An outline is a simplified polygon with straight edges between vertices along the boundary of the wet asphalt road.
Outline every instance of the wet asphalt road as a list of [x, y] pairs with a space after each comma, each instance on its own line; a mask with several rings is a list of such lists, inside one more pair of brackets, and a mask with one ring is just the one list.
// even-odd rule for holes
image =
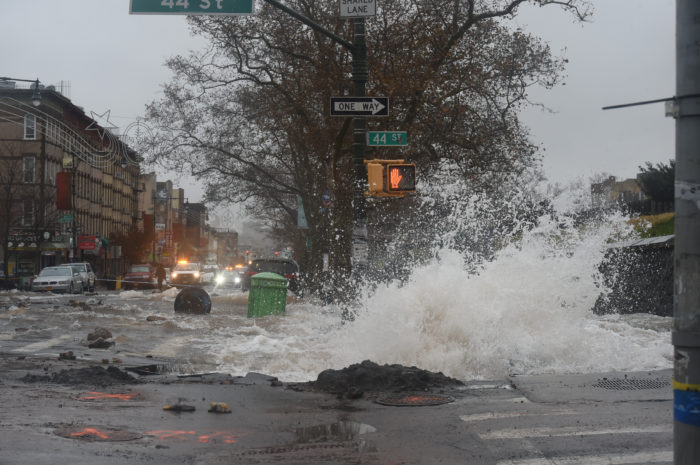
[[[95, 366], [127, 368], [149, 365], [167, 367], [173, 360], [146, 357], [142, 354], [84, 348], [71, 328], [75, 319], [53, 320], [51, 327], [38, 331], [21, 326], [41, 312], [42, 305], [10, 306], [0, 301], [0, 317], [11, 311], [22, 313], [22, 318], [4, 319], [0, 342], [0, 465], [95, 464], [407, 464], [569, 465], [576, 464], [672, 464], [672, 397], [670, 369], [652, 372], [569, 375], [516, 376], [511, 379], [469, 382], [464, 386], [438, 392], [411, 393], [423, 396], [448, 396], [454, 401], [436, 406], [408, 407], [389, 406], [378, 403], [388, 393], [367, 393], [359, 399], [340, 399], [327, 393], [299, 392], [291, 385], [257, 373], [238, 378], [224, 375], [180, 376], [168, 373], [137, 376], [144, 383], [101, 386], [89, 384], [59, 384], [47, 381], [25, 382], [27, 375], [43, 376]], [[162, 408], [179, 402], [196, 408], [193, 412], [173, 413]], [[209, 413], [210, 402], [225, 402], [233, 413]], [[59, 353], [74, 350], [77, 360], [59, 360]], [[126, 323], [119, 330], [128, 336]], [[143, 304], [153, 304], [145, 294]], [[85, 295], [76, 300], [96, 298]]]

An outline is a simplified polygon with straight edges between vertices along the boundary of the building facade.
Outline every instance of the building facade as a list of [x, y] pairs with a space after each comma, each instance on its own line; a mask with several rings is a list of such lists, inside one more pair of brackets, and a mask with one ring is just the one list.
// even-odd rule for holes
[[6, 83], [0, 89], [0, 220], [4, 227], [0, 228], [1, 259], [10, 275], [35, 274], [44, 266], [73, 261], [89, 261], [101, 276], [115, 275], [123, 266], [118, 248], [112, 247], [109, 239], [116, 233], [126, 233], [138, 218], [137, 187], [139, 168], [136, 154], [95, 120], [57, 91], [47, 88], [41, 89], [41, 101], [37, 107], [31, 104], [33, 89], [22, 89]]

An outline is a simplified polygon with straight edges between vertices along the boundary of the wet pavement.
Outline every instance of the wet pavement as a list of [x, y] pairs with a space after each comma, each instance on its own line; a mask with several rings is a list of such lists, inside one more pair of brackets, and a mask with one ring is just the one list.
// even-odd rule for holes
[[[489, 382], [481, 381], [419, 391], [382, 392], [364, 391], [356, 398], [314, 390], [313, 384], [284, 383], [261, 373], [238, 377], [221, 374], [185, 375], [138, 375], [128, 369], [159, 360], [123, 360], [119, 368], [89, 360], [63, 360], [4, 353], [0, 363], [0, 461], [3, 465], [84, 464], [277, 464], [478, 464], [511, 465], [671, 463], [672, 437], [670, 371], [556, 376], [530, 376]], [[224, 403], [232, 413], [210, 412], [213, 403]], [[119, 376], [95, 376], [96, 370], [107, 374], [111, 368]], [[122, 375], [128, 373], [135, 379], [125, 384]], [[385, 399], [403, 400], [386, 406]], [[432, 405], [436, 397], [447, 402]], [[183, 412], [171, 407], [188, 406]]]
[[[213, 319], [174, 318], [164, 310], [171, 304], [145, 293], [140, 301], [117, 304], [118, 295], [84, 296], [73, 305], [61, 297], [21, 296], [5, 311], [13, 316], [0, 335], [0, 465], [89, 464], [379, 464], [383, 465], [424, 464], [544, 465], [603, 464], [670, 464], [672, 460], [672, 405], [671, 370], [583, 374], [513, 375], [496, 380], [460, 381], [413, 367], [375, 364], [368, 361], [339, 370], [322, 372], [314, 382], [294, 382], [254, 372], [238, 376], [220, 372], [213, 363], [190, 364], [184, 371], [180, 359], [156, 355], [174, 333], [177, 357], [188, 357], [189, 347], [174, 329], [176, 324], [218, 331]], [[97, 323], [108, 323], [117, 346], [105, 349], [85, 347], [85, 336]], [[234, 306], [222, 318], [244, 325], [243, 306]], [[205, 349], [193, 347], [197, 360]], [[21, 307], [23, 299], [34, 299]]]

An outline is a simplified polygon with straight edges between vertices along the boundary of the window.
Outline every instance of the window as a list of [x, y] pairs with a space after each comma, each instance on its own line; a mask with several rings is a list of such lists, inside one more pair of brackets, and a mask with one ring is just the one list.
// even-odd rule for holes
[[23, 183], [35, 183], [35, 156], [23, 156]]
[[24, 120], [24, 139], [32, 140], [36, 139], [36, 119], [35, 115], [31, 114], [26, 114]]
[[23, 213], [22, 222], [23, 226], [33, 226], [34, 222], [34, 201], [31, 199], [27, 199], [23, 201]]
[[52, 161], [47, 160], [45, 164], [45, 183], [54, 187], [56, 183], [56, 178], [58, 171], [58, 164]]

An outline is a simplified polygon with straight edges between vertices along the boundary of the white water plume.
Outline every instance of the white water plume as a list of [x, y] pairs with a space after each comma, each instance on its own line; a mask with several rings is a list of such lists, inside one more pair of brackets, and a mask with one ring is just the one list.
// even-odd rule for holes
[[[483, 249], [458, 250], [442, 247], [431, 261], [415, 267], [407, 280], [378, 288], [366, 298], [354, 321], [342, 327], [328, 339], [338, 349], [332, 357], [335, 366], [340, 367], [367, 359], [380, 363], [398, 363], [441, 372], [461, 379], [501, 377], [507, 373], [593, 372], [665, 368], [671, 365], [672, 350], [668, 330], [647, 329], [594, 315], [591, 310], [601, 291], [598, 270], [608, 240], [632, 233], [624, 215], [614, 214], [591, 221], [576, 221], [574, 215], [554, 209], [537, 219], [533, 228], [516, 224], [518, 210], [525, 202], [525, 192], [517, 194], [520, 203], [500, 208], [500, 219], [510, 222], [510, 234], [490, 259], [482, 260], [476, 271], [464, 259], [475, 259]], [[480, 211], [474, 204], [484, 201], [472, 196], [452, 207], [462, 215], [452, 221], [463, 236], [497, 218], [477, 218]], [[480, 245], [478, 241], [459, 243], [459, 233], [448, 231], [451, 235], [450, 245]], [[583, 209], [580, 193], [563, 192], [577, 201], [573, 209]], [[488, 205], [499, 203], [490, 198]]]
[[426, 214], [424, 227], [447, 210], [450, 214], [439, 227], [418, 232], [421, 225], [413, 224], [414, 241], [407, 235], [399, 235], [396, 242], [425, 247], [423, 256], [416, 259], [409, 272], [388, 283], [367, 290], [353, 321], [340, 322], [340, 308], [299, 303], [287, 304], [287, 315], [248, 321], [242, 316], [236, 323], [235, 335], [224, 329], [212, 335], [211, 350], [223, 370], [240, 374], [258, 370], [291, 381], [312, 380], [324, 369], [340, 369], [362, 361], [413, 366], [462, 379], [501, 379], [511, 373], [576, 373], [669, 368], [673, 363], [668, 320], [651, 315], [595, 315], [591, 310], [601, 291], [598, 267], [604, 255], [606, 242], [633, 233], [625, 217], [619, 213], [595, 218], [587, 213], [586, 192], [558, 192], [562, 196], [543, 203], [544, 194], [505, 183], [499, 191], [507, 196], [486, 197], [443, 189]]

